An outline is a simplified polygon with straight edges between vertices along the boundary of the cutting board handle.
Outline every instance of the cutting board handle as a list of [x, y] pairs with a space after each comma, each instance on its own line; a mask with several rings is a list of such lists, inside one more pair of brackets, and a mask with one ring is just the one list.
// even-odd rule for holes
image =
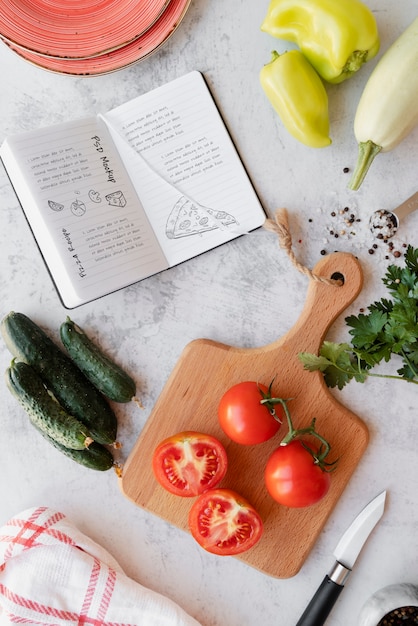
[[362, 289], [363, 283], [363, 273], [359, 262], [355, 256], [349, 253], [337, 252], [326, 256], [316, 264], [313, 270], [313, 274], [329, 279], [333, 278], [342, 279], [343, 285], [335, 285], [310, 279], [309, 285], [304, 307], [297, 322], [293, 327], [279, 342], [282, 348], [287, 344], [298, 343], [300, 349], [301, 336], [304, 338], [304, 351], [317, 352], [330, 326], [337, 318], [355, 299]]

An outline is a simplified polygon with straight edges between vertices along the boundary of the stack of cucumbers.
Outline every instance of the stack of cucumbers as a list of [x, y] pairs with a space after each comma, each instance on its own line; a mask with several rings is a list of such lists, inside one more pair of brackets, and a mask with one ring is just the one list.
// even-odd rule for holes
[[60, 337], [68, 355], [50, 339], [46, 333], [26, 315], [12, 311], [1, 321], [1, 332], [6, 345], [13, 356], [12, 362], [6, 372], [6, 382], [9, 389], [23, 407], [36, 429], [54, 446], [76, 462], [89, 468], [101, 471], [107, 470], [115, 465], [113, 454], [109, 448], [116, 446], [117, 428], [117, 418], [108, 400], [125, 403], [135, 398], [136, 386], [132, 378], [104, 354], [69, 317], [60, 327]]

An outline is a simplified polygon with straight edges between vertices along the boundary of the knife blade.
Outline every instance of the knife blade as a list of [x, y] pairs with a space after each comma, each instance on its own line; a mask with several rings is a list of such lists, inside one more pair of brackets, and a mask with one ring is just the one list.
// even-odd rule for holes
[[325, 577], [303, 613], [296, 626], [322, 626], [326, 620], [341, 592], [362, 548], [370, 534], [381, 518], [384, 512], [386, 496], [386, 491], [383, 491], [370, 502], [357, 516], [342, 536], [334, 551], [335, 563], [332, 569]]

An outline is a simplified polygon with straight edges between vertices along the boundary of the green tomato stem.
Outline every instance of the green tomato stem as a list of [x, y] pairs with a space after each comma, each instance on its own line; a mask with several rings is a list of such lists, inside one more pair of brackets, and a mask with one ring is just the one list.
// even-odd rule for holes
[[288, 424], [288, 433], [282, 440], [280, 444], [282, 446], [288, 445], [291, 441], [304, 435], [309, 435], [318, 439], [321, 443], [320, 451], [316, 452], [304, 444], [306, 449], [310, 452], [314, 459], [314, 462], [323, 468], [326, 464], [324, 461], [329, 452], [331, 447], [324, 437], [317, 432], [315, 427], [316, 419], [314, 418], [309, 426], [304, 428], [298, 429], [294, 428], [289, 409], [286, 400], [279, 398], [274, 398], [274, 403], [282, 405]]
[[358, 190], [364, 179], [375, 157], [383, 148], [370, 140], [368, 141], [359, 143], [359, 149], [357, 163], [352, 178], [348, 185], [349, 189], [354, 190]]

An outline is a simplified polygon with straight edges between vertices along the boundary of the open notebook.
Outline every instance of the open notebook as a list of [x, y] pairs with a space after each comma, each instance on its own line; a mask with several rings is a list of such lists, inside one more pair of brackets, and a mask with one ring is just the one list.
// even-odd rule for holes
[[103, 114], [8, 137], [0, 148], [0, 156], [59, 295], [64, 306], [70, 309], [108, 294], [196, 256], [262, 225], [266, 215], [201, 73], [194, 71]]

